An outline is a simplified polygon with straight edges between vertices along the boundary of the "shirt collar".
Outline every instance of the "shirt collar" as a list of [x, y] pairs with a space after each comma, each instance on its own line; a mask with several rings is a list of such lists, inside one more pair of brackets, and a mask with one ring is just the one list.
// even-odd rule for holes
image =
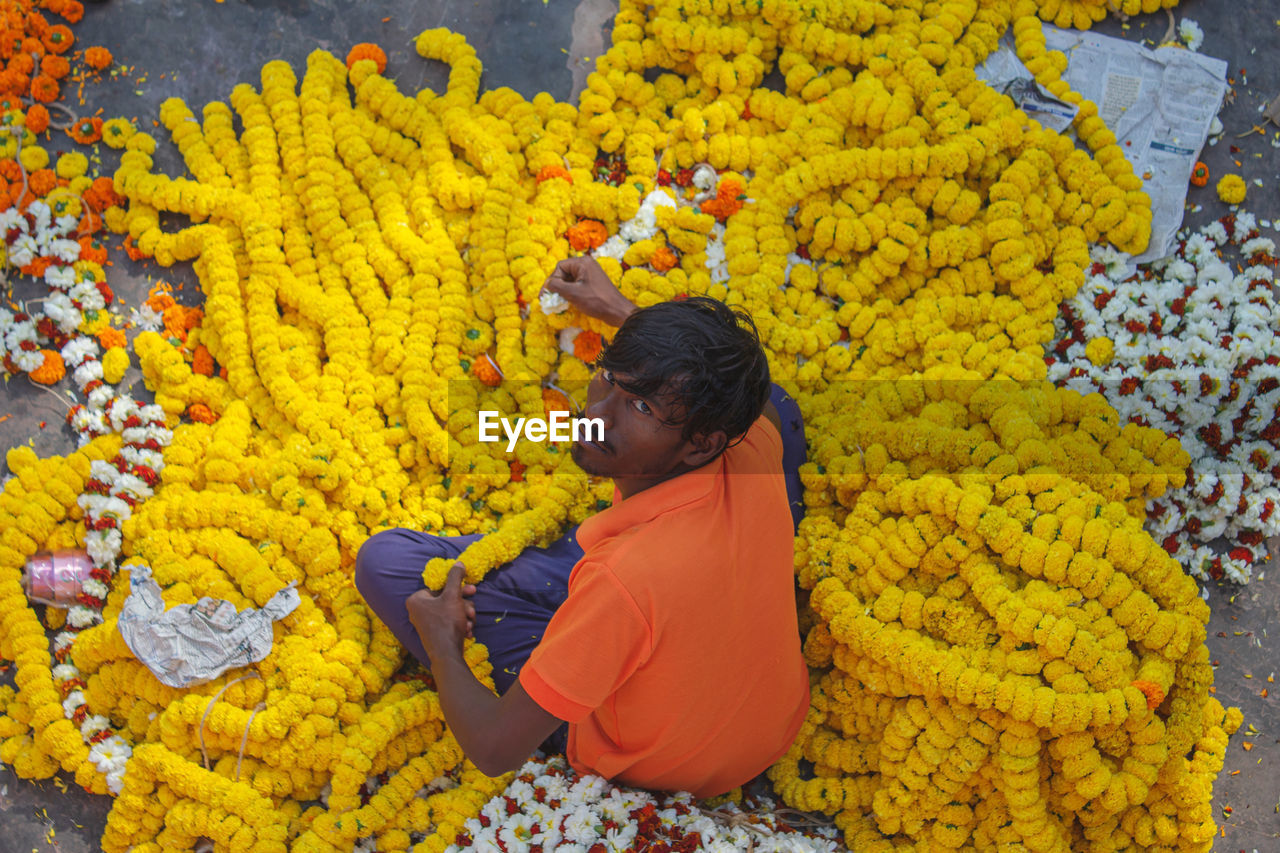
[[631, 528], [651, 521], [663, 514], [703, 500], [709, 495], [724, 469], [724, 453], [710, 463], [657, 484], [623, 500], [615, 487], [614, 500], [612, 506], [584, 520], [578, 529], [577, 538], [584, 551], [588, 552], [602, 541], [622, 533]]

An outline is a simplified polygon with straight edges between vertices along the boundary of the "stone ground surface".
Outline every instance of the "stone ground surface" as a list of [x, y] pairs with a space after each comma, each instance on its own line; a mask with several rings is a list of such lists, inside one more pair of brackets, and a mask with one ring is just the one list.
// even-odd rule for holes
[[[352, 44], [368, 40], [380, 44], [389, 56], [389, 69], [403, 92], [444, 88], [443, 67], [418, 58], [411, 41], [423, 29], [444, 26], [465, 34], [485, 65], [483, 88], [512, 87], [527, 97], [546, 90], [563, 101], [580, 91], [591, 60], [601, 53], [615, 6], [610, 0], [499, 0], [394, 2], [390, 0], [112, 0], [87, 3], [85, 18], [75, 29], [81, 46], [103, 44], [129, 72], [85, 88], [86, 108], [106, 116], [129, 115], [147, 128], [165, 98], [179, 95], [197, 113], [208, 100], [225, 99], [238, 82], [258, 83], [259, 68], [271, 59], [285, 59], [301, 72], [309, 52], [320, 47], [343, 57]], [[1263, 567], [1246, 589], [1217, 584], [1208, 590], [1213, 612], [1208, 641], [1217, 667], [1217, 697], [1244, 710], [1245, 728], [1232, 738], [1225, 768], [1215, 790], [1221, 832], [1214, 853], [1280, 852], [1280, 711], [1271, 677], [1280, 664], [1268, 632], [1280, 629], [1280, 573]], [[1246, 207], [1261, 219], [1280, 220], [1280, 152], [1270, 144], [1280, 128], [1236, 139], [1261, 120], [1261, 108], [1280, 93], [1280, 6], [1275, 0], [1185, 0], [1176, 13], [1198, 21], [1206, 34], [1201, 52], [1227, 60], [1235, 98], [1219, 114], [1227, 129], [1222, 141], [1202, 154], [1215, 179], [1229, 170], [1264, 181], [1261, 188], [1250, 184]], [[69, 779], [27, 782], [0, 765], [0, 853], [95, 851], [112, 800], [83, 794]], [[27, 383], [11, 382], [0, 395], [0, 448], [31, 442], [41, 456], [73, 450], [75, 437], [63, 425], [65, 405]], [[201, 297], [192, 270], [134, 263], [115, 252], [109, 283], [128, 305], [138, 305], [156, 280], [174, 283], [180, 301], [197, 305]], [[1170, 21], [1161, 13], [1099, 25], [1102, 33], [1159, 42]], [[1200, 225], [1226, 213], [1210, 186], [1190, 191], [1187, 224]], [[162, 129], [157, 164], [173, 175], [182, 171]], [[136, 367], [131, 371], [135, 394], [144, 392]], [[19, 288], [11, 298], [36, 296]]]

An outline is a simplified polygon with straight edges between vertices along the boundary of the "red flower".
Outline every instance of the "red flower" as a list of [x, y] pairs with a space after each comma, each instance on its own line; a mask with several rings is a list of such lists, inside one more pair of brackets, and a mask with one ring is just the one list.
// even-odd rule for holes
[[1166, 552], [1172, 555], [1177, 552], [1178, 546], [1177, 535], [1171, 535], [1163, 539], [1162, 546]]
[[1229, 551], [1228, 556], [1232, 559], [1243, 562], [1247, 564], [1251, 564], [1253, 560], [1253, 554], [1249, 549], [1242, 547], [1237, 547]]

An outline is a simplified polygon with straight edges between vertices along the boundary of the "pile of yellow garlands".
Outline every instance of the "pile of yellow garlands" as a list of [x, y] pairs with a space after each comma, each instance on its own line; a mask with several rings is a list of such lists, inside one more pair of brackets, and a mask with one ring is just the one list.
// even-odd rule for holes
[[[729, 280], [713, 281], [704, 250], [712, 215], [663, 213], [657, 223], [678, 264], [662, 274], [641, 261], [620, 273], [622, 291], [640, 305], [701, 292], [744, 306], [761, 326], [775, 379], [795, 382], [810, 441], [797, 560], [814, 703], [799, 740], [770, 774], [787, 804], [834, 815], [853, 850], [1209, 851], [1212, 844], [1211, 786], [1239, 717], [1214, 700], [1204, 635], [1208, 611], [1193, 582], [1142, 530], [1145, 499], [1183, 481], [1188, 456], [1159, 431], [1120, 425], [1105, 401], [1048, 386], [1042, 358], [1058, 302], [1075, 292], [1095, 240], [1138, 253], [1149, 239], [1150, 201], [1096, 110], [1059, 80], [1065, 58], [1045, 51], [1038, 17], [1085, 24], [1106, 12], [1106, 2], [624, 0], [607, 51], [578, 106], [479, 88], [480, 64], [462, 36], [438, 29], [420, 35], [418, 53], [453, 67], [446, 92], [399, 93], [374, 62], [313, 53], [301, 81], [280, 61], [196, 118], [177, 100], [160, 113], [194, 180], [153, 173], [154, 138], [140, 132], [128, 139], [115, 187], [130, 203], [107, 218], [162, 264], [193, 260], [207, 297], [200, 339], [226, 376], [197, 373], [157, 334], [137, 338], [139, 362], [175, 428], [158, 491], [123, 525], [125, 565], [148, 563], [171, 605], [207, 595], [257, 607], [294, 580], [304, 595], [252, 680], [223, 679], [184, 691], [161, 686], [124, 646], [114, 624], [129, 584], [114, 584], [101, 626], [82, 631], [70, 651], [91, 713], [106, 715], [135, 746], [102, 842], [106, 851], [183, 849], [205, 836], [220, 850], [343, 850], [373, 834], [380, 848], [442, 850], [506, 779], [486, 780], [463, 760], [433, 694], [391, 682], [402, 653], [351, 586], [353, 556], [369, 534], [397, 524], [444, 533], [489, 531], [462, 556], [472, 580], [595, 510], [610, 484], [590, 482], [550, 445], [524, 442], [510, 464], [478, 450], [467, 376], [479, 358], [496, 362], [506, 412], [542, 415], [544, 382], [583, 380], [590, 368], [556, 341], [566, 326], [609, 332], [580, 316], [539, 311], [538, 291], [582, 219], [616, 232], [665, 175], [707, 162], [748, 197], [724, 227]], [[75, 529], [75, 496], [90, 461], [116, 452], [101, 438], [70, 458], [25, 464], [18, 482], [50, 523], [7, 501], [0, 567], [0, 654], [18, 660], [18, 689], [0, 726], [25, 775], [48, 775], [59, 763], [96, 791], [104, 789], [51, 689], [44, 635], [16, 591], [17, 568], [34, 549]], [[1081, 105], [1074, 130], [1089, 150], [1034, 124], [973, 74], [1009, 27], [1024, 61], [1052, 92]], [[621, 182], [595, 180], [601, 150], [624, 165]], [[422, 785], [450, 772], [462, 784], [420, 797]], [[167, 234], [158, 223], [171, 210], [198, 224]], [[381, 772], [390, 780], [361, 806], [360, 784]], [[772, 68], [785, 75], [785, 92], [761, 85]], [[177, 423], [194, 404], [214, 423]], [[426, 582], [438, 587], [446, 564], [427, 565]], [[790, 266], [801, 246], [814, 263]]]

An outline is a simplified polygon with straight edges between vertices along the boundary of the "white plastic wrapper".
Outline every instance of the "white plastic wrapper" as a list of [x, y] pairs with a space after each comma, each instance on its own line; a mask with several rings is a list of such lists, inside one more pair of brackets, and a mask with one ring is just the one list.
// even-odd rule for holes
[[248, 608], [239, 613], [231, 602], [206, 597], [193, 604], [182, 604], [166, 610], [159, 586], [151, 577], [150, 567], [135, 564], [131, 569], [131, 591], [123, 606], [118, 622], [119, 631], [131, 651], [163, 684], [173, 687], [186, 687], [210, 681], [228, 670], [262, 660], [270, 652], [273, 642], [272, 623], [292, 612], [300, 604], [300, 596], [292, 584], [276, 594], [259, 610]]

